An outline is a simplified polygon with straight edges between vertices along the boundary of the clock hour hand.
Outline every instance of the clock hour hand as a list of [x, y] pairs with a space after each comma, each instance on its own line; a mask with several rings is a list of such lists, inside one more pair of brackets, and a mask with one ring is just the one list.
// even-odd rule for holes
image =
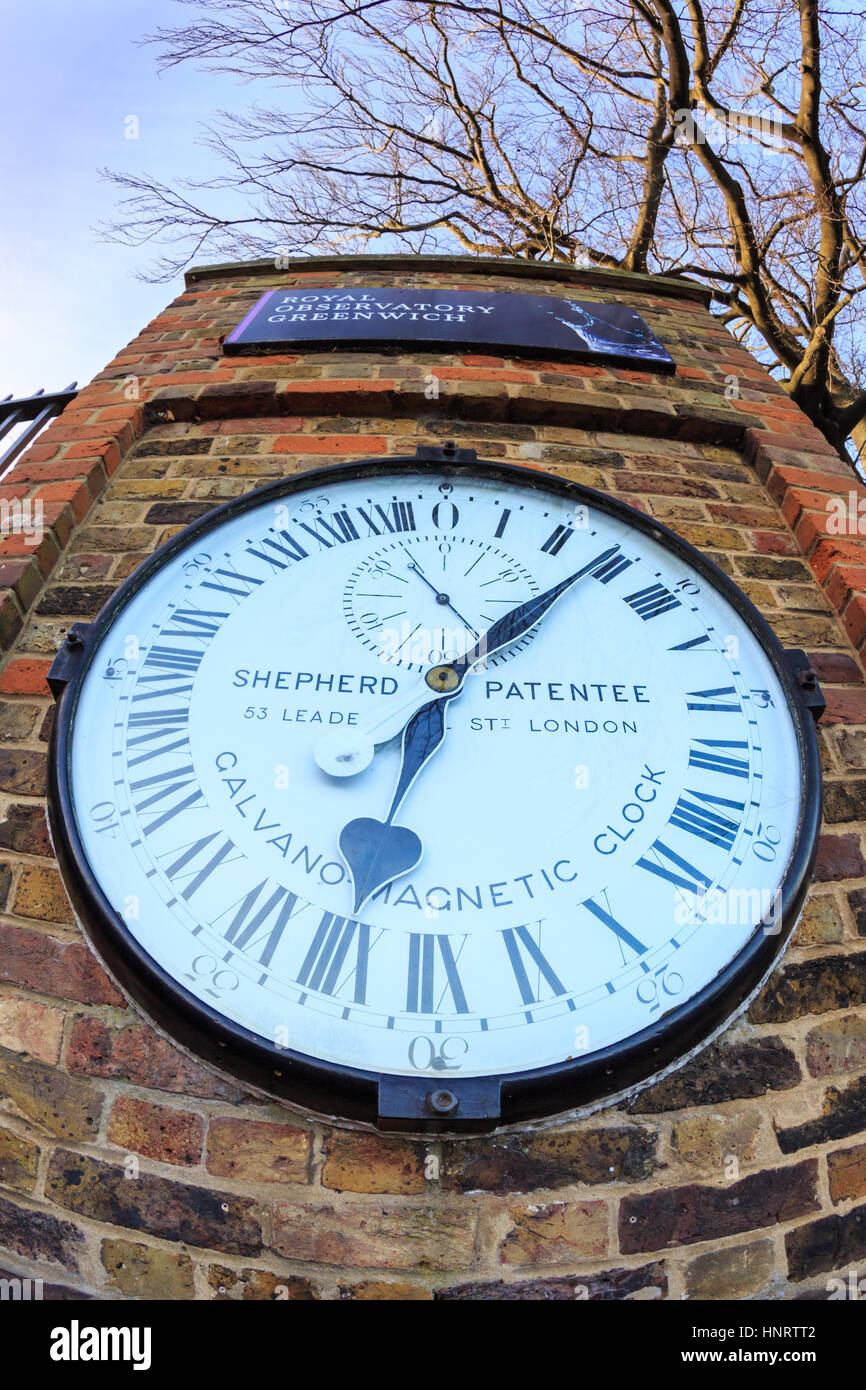
[[423, 854], [423, 845], [418, 835], [410, 829], [393, 824], [393, 819], [413, 782], [444, 740], [446, 729], [446, 704], [462, 692], [463, 680], [453, 690], [424, 705], [410, 718], [403, 731], [401, 768], [388, 815], [384, 822], [366, 817], [354, 819], [345, 826], [339, 836], [340, 850], [351, 872], [355, 889], [354, 912], [358, 912], [363, 903], [378, 889], [417, 866]]

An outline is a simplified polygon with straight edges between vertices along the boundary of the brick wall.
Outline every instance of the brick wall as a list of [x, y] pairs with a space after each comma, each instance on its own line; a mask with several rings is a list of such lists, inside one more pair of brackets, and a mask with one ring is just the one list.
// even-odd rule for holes
[[[0, 782], [0, 1204], [0, 1273], [41, 1276], [56, 1296], [333, 1299], [825, 1297], [828, 1278], [866, 1264], [866, 694], [860, 657], [866, 643], [866, 549], [859, 537], [829, 532], [827, 500], [856, 490], [850, 472], [771, 379], [709, 314], [700, 288], [671, 280], [469, 259], [367, 257], [210, 268], [189, 274], [185, 291], [82, 392], [0, 485], [0, 497], [43, 501], [44, 536], [8, 535], [0, 550]], [[829, 704], [820, 735], [826, 780], [826, 825], [812, 892], [794, 941], [762, 994], [717, 1043], [623, 1109], [601, 1111], [583, 1122], [479, 1140], [420, 1142], [337, 1129], [252, 1097], [178, 1051], [127, 1007], [78, 932], [51, 854], [43, 807], [51, 704], [44, 676], [70, 622], [90, 619], [138, 562], [181, 526], [223, 500], [290, 472], [371, 453], [401, 453], [450, 437], [485, 457], [532, 464], [616, 494], [670, 525], [733, 576], [786, 643], [809, 651]], [[382, 280], [397, 287], [484, 288], [614, 299], [635, 306], [676, 358], [676, 376], [480, 355], [329, 353], [223, 359], [219, 343], [264, 289], [305, 283], [350, 286]]]

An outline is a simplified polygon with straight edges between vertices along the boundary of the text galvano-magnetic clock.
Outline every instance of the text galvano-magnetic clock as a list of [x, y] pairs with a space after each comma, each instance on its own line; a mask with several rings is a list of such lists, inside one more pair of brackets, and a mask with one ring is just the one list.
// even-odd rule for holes
[[256, 1087], [322, 1115], [412, 1131], [480, 1131], [595, 1104], [659, 1074], [715, 1033], [761, 984], [795, 924], [807, 886], [820, 820], [820, 778], [814, 721], [823, 703], [803, 652], [785, 652], [754, 607], [722, 572], [659, 523], [612, 498], [537, 471], [476, 460], [473, 452], [445, 446], [407, 458], [364, 460], [284, 479], [217, 508], [170, 540], [131, 575], [91, 626], [75, 625], [49, 676], [59, 700], [52, 755], [50, 813], [55, 846], [75, 908], [101, 959], [143, 1011], [183, 1046]]

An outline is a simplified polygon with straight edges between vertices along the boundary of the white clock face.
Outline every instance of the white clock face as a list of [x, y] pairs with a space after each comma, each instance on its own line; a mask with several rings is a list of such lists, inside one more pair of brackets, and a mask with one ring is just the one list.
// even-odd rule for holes
[[[794, 849], [801, 808], [801, 756], [787, 696], [761, 643], [725, 597], [675, 551], [623, 520], [544, 486], [470, 470], [384, 473], [359, 466], [354, 477], [323, 480], [226, 517], [156, 569], [115, 617], [83, 679], [72, 729], [70, 776], [76, 824], [92, 871], [126, 930], [185, 991], [272, 1046], [368, 1071], [453, 1078], [515, 1073], [588, 1056], [637, 1034], [702, 992], [755, 934], [780, 929], [778, 889]], [[513, 640], [489, 642], [486, 664], [475, 651], [511, 613]], [[548, 605], [533, 623], [530, 601]]]

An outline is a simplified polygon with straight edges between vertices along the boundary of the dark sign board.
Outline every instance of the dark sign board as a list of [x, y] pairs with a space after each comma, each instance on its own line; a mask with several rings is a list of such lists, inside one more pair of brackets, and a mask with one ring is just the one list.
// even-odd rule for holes
[[672, 372], [676, 364], [636, 311], [624, 306], [581, 301], [550, 296], [479, 292], [472, 289], [357, 287], [350, 289], [307, 287], [266, 292], [225, 340], [224, 351], [231, 354], [279, 351], [289, 347], [319, 346], [348, 349], [413, 345], [481, 350], [493, 347], [523, 354], [604, 360], [613, 364]]

